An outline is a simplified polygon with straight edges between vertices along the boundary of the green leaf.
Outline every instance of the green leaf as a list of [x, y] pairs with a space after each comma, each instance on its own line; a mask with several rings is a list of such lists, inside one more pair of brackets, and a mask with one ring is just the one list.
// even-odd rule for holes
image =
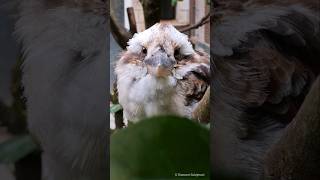
[[177, 5], [177, 1], [184, 1], [182, 0], [171, 0], [171, 4], [172, 6], [176, 6]]
[[0, 144], [0, 163], [13, 163], [24, 157], [30, 153], [36, 150], [37, 150], [38, 147], [29, 135], [25, 135], [21, 136], [18, 136], [8, 140]]
[[177, 0], [171, 0], [171, 6], [175, 6], [177, 2]]
[[110, 113], [115, 113], [121, 110], [122, 110], [122, 106], [119, 104], [113, 104], [115, 105], [111, 105], [110, 109]]
[[[188, 179], [192, 178], [201, 179], [209, 179], [209, 169], [210, 165], [209, 150], [209, 130], [198, 124], [188, 119], [169, 116], [157, 117], [144, 120], [138, 123], [134, 124], [111, 135], [110, 154], [111, 162], [111, 180], [151, 179]], [[200, 174], [205, 176], [199, 177], [177, 177], [174, 173], [187, 174], [192, 175], [192, 173]]]

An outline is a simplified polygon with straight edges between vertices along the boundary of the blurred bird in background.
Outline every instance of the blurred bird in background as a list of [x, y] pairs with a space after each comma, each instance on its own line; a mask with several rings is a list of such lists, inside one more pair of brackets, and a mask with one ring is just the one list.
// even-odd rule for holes
[[27, 113], [29, 129], [39, 143], [43, 151], [42, 156], [42, 174], [44, 180], [104, 180], [108, 178], [108, 150], [107, 146], [108, 136], [107, 131], [109, 126], [107, 120], [106, 106], [107, 97], [106, 92], [108, 84], [108, 61], [106, 53], [107, 33], [107, 2], [103, 0], [24, 0], [17, 2], [17, 10], [18, 14], [15, 29], [18, 38], [22, 44], [24, 59], [22, 67], [24, 92], [27, 100]]
[[[283, 1], [265, 0], [220, 0], [213, 3], [213, 13], [211, 29], [213, 40], [211, 44], [212, 66], [212, 109], [211, 114], [213, 126], [211, 137], [211, 160], [213, 169], [223, 169], [230, 173], [244, 175], [253, 180], [268, 177], [272, 179], [320, 179], [319, 163], [314, 163], [313, 159], [320, 159], [316, 150], [320, 145], [317, 134], [309, 135], [303, 140], [308, 131], [318, 133], [319, 129], [305, 130], [306, 125], [295, 117], [320, 70], [320, 5], [318, 0], [287, 0]], [[285, 155], [268, 164], [267, 154], [283, 135], [288, 124], [301, 130], [286, 135], [288, 141], [281, 141], [286, 148], [281, 150]], [[320, 117], [314, 114], [309, 118], [319, 122]], [[307, 108], [319, 108], [313, 104]], [[278, 166], [277, 162], [284, 163], [284, 166]], [[315, 142], [309, 146], [307, 142]], [[319, 127], [313, 123], [314, 128]]]

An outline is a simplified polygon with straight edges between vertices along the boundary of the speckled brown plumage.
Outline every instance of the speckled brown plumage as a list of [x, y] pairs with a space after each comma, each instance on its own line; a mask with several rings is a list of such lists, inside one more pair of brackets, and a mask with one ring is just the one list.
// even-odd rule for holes
[[211, 50], [213, 68], [211, 85], [212, 93], [212, 110], [211, 114], [213, 126], [211, 143], [212, 165], [217, 168], [223, 167], [232, 172], [244, 174], [250, 179], [256, 180], [263, 176], [264, 155], [268, 150], [279, 138], [288, 124], [292, 121], [299, 109], [315, 78], [320, 73], [320, 46], [319, 15], [320, 9], [319, 2], [315, 0], [304, 1], [294, 0], [283, 1], [245, 0], [217, 1], [214, 10], [214, 16], [211, 31], [213, 38]]

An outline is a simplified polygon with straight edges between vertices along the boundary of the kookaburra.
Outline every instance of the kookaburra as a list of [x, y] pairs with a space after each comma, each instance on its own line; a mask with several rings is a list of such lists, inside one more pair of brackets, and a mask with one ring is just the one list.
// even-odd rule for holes
[[135, 34], [133, 38], [129, 40], [127, 49], [122, 55], [116, 66], [117, 83], [117, 87], [119, 95], [119, 103], [123, 106], [125, 119], [135, 122], [143, 118], [152, 116], [169, 114], [190, 117], [193, 110], [204, 94], [208, 86], [209, 82], [210, 71], [209, 58], [202, 53], [195, 51], [192, 45], [189, 41], [187, 35], [181, 33], [171, 25], [159, 23], [142, 32]]

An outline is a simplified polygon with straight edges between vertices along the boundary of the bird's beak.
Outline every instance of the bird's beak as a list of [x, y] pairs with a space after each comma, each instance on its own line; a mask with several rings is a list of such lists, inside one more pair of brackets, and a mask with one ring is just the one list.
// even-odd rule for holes
[[159, 52], [154, 53], [151, 57], [145, 60], [145, 63], [147, 67], [148, 71], [148, 73], [157, 77], [166, 77], [170, 75], [174, 66], [174, 60], [170, 59], [166, 53], [161, 51], [157, 51]]

